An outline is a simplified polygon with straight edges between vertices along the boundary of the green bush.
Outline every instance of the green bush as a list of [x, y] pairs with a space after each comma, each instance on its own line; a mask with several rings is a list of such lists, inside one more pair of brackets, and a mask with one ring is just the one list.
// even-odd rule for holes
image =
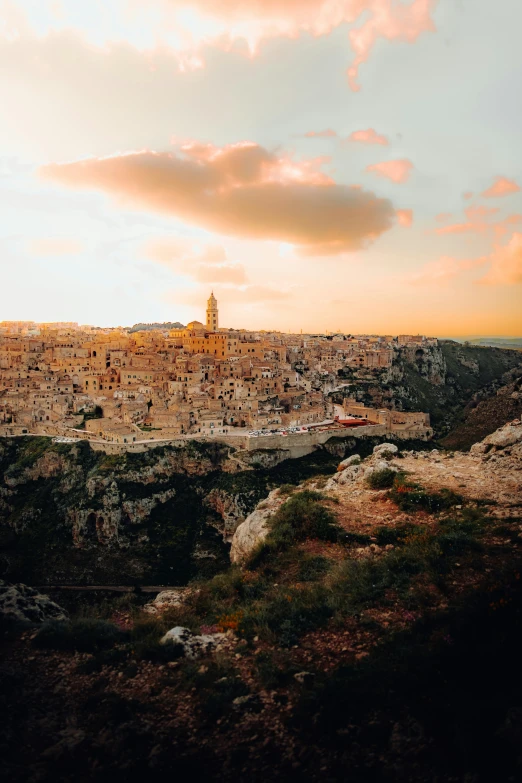
[[368, 535], [354, 532], [345, 532], [340, 537], [343, 543], [349, 546], [353, 545], [362, 546], [367, 546], [372, 542], [372, 538]]
[[389, 526], [378, 526], [374, 532], [376, 543], [380, 546], [384, 546], [390, 544], [395, 545], [399, 544], [416, 532], [420, 530], [419, 526], [412, 523], [403, 523], [393, 527]]
[[255, 635], [272, 636], [281, 647], [289, 647], [296, 644], [301, 635], [308, 631], [324, 626], [333, 613], [328, 601], [328, 593], [320, 584], [306, 589], [289, 588], [285, 589], [279, 589], [270, 596], [247, 607], [240, 624], [240, 632], [248, 639]]
[[387, 468], [383, 468], [373, 472], [366, 478], [366, 482], [371, 489], [388, 489], [393, 486], [397, 473], [391, 469]]
[[403, 475], [397, 475], [391, 490], [388, 495], [398, 506], [403, 511], [410, 511], [423, 510], [431, 513], [435, 513], [455, 507], [463, 502], [463, 498], [459, 495], [451, 490], [444, 488], [437, 492], [429, 492], [423, 489], [420, 485], [410, 483], [405, 480]]
[[324, 506], [322, 502], [325, 498], [324, 494], [308, 490], [304, 490], [291, 496], [278, 510], [269, 521], [269, 533], [265, 539], [252, 554], [249, 563], [250, 568], [254, 568], [264, 562], [268, 555], [283, 551], [294, 544], [307, 539], [318, 539], [324, 541], [337, 541], [341, 531], [332, 512]]
[[326, 558], [322, 556], [305, 556], [299, 564], [299, 568], [297, 576], [297, 580], [306, 582], [311, 581], [315, 581], [328, 572], [331, 566], [331, 562]]
[[72, 621], [50, 621], [43, 624], [33, 641], [34, 646], [41, 648], [60, 650], [66, 650], [92, 653], [108, 649], [128, 639], [128, 634], [113, 624], [104, 620], [86, 619], [79, 619]]
[[282, 496], [289, 496], [293, 494], [296, 490], [297, 489], [295, 485], [290, 484], [286, 483], [287, 484], [282, 484], [279, 488], [279, 495]]

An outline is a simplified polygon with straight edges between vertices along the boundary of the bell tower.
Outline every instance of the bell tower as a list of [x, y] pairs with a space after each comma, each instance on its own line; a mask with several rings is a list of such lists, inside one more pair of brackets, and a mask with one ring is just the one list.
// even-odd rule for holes
[[218, 305], [217, 301], [212, 291], [210, 298], [209, 298], [207, 303], [206, 320], [206, 326], [209, 331], [217, 331], [219, 328], [218, 309]]

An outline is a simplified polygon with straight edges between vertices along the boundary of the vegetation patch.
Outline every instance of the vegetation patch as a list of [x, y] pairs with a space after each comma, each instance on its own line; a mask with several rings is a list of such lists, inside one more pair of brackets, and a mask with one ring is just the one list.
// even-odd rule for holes
[[392, 488], [397, 474], [394, 470], [387, 468], [382, 469], [371, 472], [366, 479], [367, 485], [372, 489], [378, 489], [376, 490]]
[[396, 503], [400, 510], [410, 512], [421, 510], [431, 513], [437, 513], [454, 507], [463, 503], [463, 498], [459, 495], [451, 490], [444, 488], [437, 492], [429, 492], [417, 484], [408, 481], [403, 474], [396, 474], [391, 491], [389, 492], [388, 497]]
[[249, 567], [254, 568], [265, 562], [269, 555], [284, 551], [296, 543], [309, 539], [314, 539], [333, 542], [338, 540], [341, 530], [337, 523], [335, 515], [324, 505], [325, 495], [308, 489], [293, 495], [282, 505], [269, 521], [269, 533], [252, 554], [249, 561]]
[[74, 651], [91, 653], [110, 648], [126, 639], [127, 634], [114, 624], [105, 620], [89, 619], [80, 619], [71, 621], [50, 621], [42, 625], [33, 641], [34, 647], [49, 649]]

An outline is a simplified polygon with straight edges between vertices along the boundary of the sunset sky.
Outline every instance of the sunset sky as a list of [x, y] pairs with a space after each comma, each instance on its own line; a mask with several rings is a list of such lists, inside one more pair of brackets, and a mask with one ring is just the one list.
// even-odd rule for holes
[[0, 0], [0, 262], [2, 269], [0, 319], [69, 320], [104, 326], [130, 325], [136, 322], [204, 320], [205, 304], [212, 288], [219, 302], [221, 327], [392, 334], [413, 332], [439, 336], [522, 335], [522, 56], [521, 52], [522, 4], [519, 0], [183, 0]]

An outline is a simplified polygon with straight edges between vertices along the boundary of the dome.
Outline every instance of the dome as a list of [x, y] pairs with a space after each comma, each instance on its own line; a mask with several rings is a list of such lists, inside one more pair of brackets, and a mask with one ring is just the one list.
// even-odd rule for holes
[[197, 321], [194, 321], [187, 324], [186, 329], [191, 331], [196, 330], [205, 330], [206, 328], [201, 322]]

